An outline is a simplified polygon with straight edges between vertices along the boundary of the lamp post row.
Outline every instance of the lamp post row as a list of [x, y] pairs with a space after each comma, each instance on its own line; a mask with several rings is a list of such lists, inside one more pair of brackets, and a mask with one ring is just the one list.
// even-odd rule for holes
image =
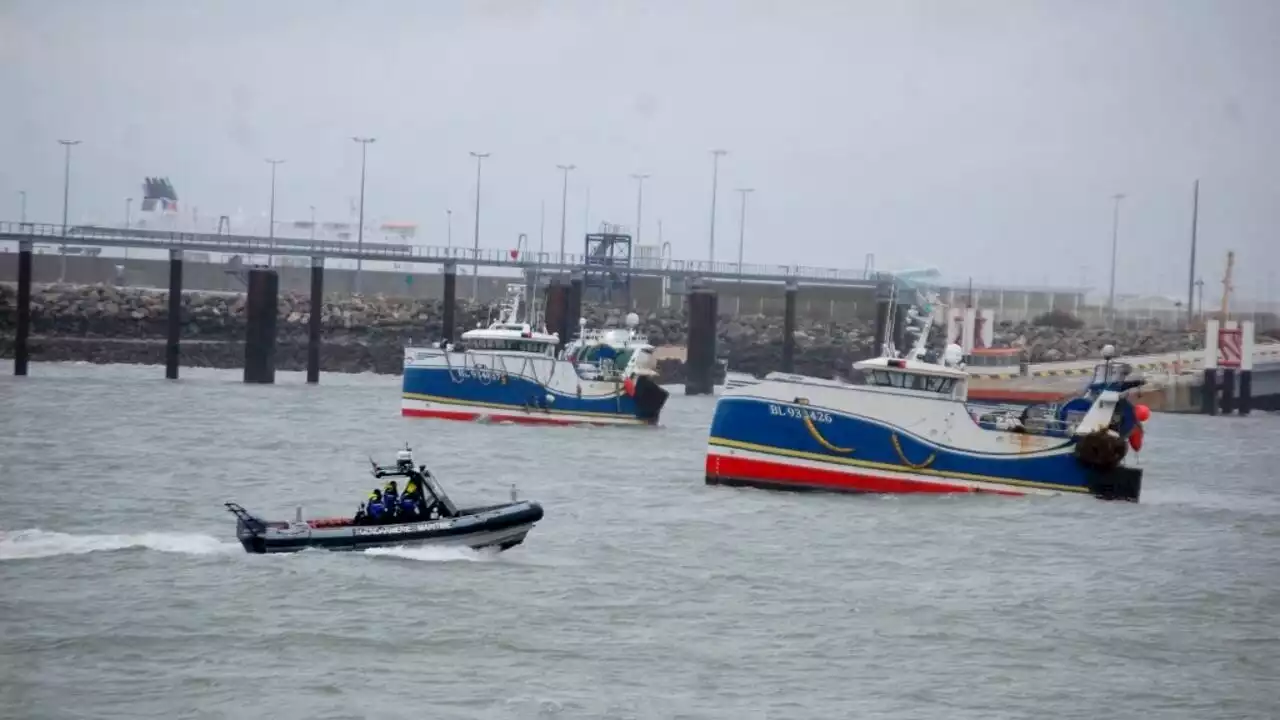
[[[71, 159], [71, 148], [83, 141], [58, 139], [59, 143], [64, 146], [64, 186], [61, 231], [63, 237], [60, 282], [65, 281], [66, 269], [66, 237], [68, 224]], [[473, 266], [473, 299], [478, 293], [478, 261], [481, 197], [482, 161], [491, 154], [471, 151], [470, 155], [476, 159], [476, 192], [473, 243], [473, 258], [477, 261]], [[357, 236], [357, 253], [363, 251], [364, 206], [367, 169], [367, 149], [377, 138], [353, 136], [352, 140], [361, 145], [361, 168]], [[709, 245], [709, 261], [715, 265], [715, 227], [719, 158], [728, 153], [725, 149], [712, 150], [713, 166]], [[567, 214], [568, 173], [578, 167], [572, 164], [557, 164], [557, 168], [563, 172], [560, 241], [560, 257], [562, 261], [565, 253]], [[274, 239], [277, 166], [287, 161], [283, 159], [264, 158], [265, 162], [271, 166], [269, 219], [269, 238]], [[651, 176], [646, 173], [635, 173], [630, 176], [637, 181], [637, 209], [635, 242], [640, 242], [643, 216], [643, 181]], [[742, 201], [738, 261], [741, 272], [745, 234], [745, 212], [746, 194], [754, 190], [741, 187]], [[357, 257], [355, 292], [361, 293], [362, 259]], [[447, 209], [447, 244], [452, 248], [452, 209]], [[26, 222], [27, 192], [20, 189], [21, 207], [21, 222]], [[125, 229], [131, 227], [131, 198], [126, 198]], [[311, 205], [312, 223], [311, 234], [314, 238], [315, 208]], [[268, 265], [272, 264], [274, 257], [268, 256]]]

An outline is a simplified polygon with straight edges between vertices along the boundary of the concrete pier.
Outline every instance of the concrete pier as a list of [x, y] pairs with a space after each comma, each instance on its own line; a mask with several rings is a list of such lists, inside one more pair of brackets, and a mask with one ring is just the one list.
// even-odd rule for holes
[[713, 373], [716, 361], [717, 323], [718, 302], [716, 292], [708, 287], [694, 284], [688, 296], [688, 328], [685, 391], [686, 395], [712, 394], [714, 390]]
[[310, 308], [308, 321], [307, 384], [318, 384], [320, 372], [321, 335], [321, 321], [323, 313], [324, 271], [324, 257], [312, 257], [311, 262]]
[[17, 305], [17, 323], [14, 356], [14, 376], [25, 376], [28, 372], [29, 355], [28, 342], [30, 331], [30, 303], [32, 279], [32, 256], [34, 243], [29, 240], [22, 240], [19, 247], [19, 263]]
[[795, 336], [796, 326], [796, 307], [798, 292], [798, 283], [788, 282], [785, 288], [784, 323], [782, 357], [782, 371], [788, 373], [794, 373]]
[[278, 276], [274, 270], [255, 268], [249, 272], [246, 312], [246, 329], [244, 383], [274, 384], [278, 291]]
[[179, 379], [180, 345], [182, 319], [183, 253], [179, 250], [170, 250], [167, 331], [165, 358], [165, 375], [167, 379]]

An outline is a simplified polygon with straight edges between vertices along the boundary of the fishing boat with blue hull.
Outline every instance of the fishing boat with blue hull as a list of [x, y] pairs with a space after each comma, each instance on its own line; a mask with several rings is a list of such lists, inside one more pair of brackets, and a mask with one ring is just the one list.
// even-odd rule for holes
[[967, 404], [967, 376], [959, 346], [951, 345], [937, 362], [924, 362], [927, 325], [914, 326], [923, 316], [908, 314], [920, 340], [903, 358], [894, 353], [853, 364], [864, 385], [773, 372], [759, 384], [726, 391], [717, 401], [705, 463], [706, 483], [785, 489], [878, 493], [912, 493], [1083, 494], [1136, 501], [1140, 494], [1142, 470], [1124, 463], [1129, 450], [1140, 451], [1148, 408], [1129, 402], [1128, 393], [1145, 382], [1126, 365], [1110, 361], [1115, 349], [1108, 347], [1085, 394], [1068, 403], [1045, 409], [1003, 409]]
[[584, 334], [559, 353], [560, 337], [519, 319], [525, 287], [512, 284], [500, 319], [486, 327], [465, 332], [457, 344], [425, 348], [406, 348], [402, 386], [402, 412], [403, 416], [539, 424], [652, 425], [658, 422], [669, 393], [656, 383], [657, 369], [652, 346], [635, 329], [639, 319], [633, 313], [627, 317], [628, 327]]

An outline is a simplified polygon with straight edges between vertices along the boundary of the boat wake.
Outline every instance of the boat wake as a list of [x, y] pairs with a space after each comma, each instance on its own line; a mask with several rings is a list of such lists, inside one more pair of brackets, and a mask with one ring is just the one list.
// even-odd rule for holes
[[191, 555], [209, 555], [242, 551], [239, 544], [225, 542], [208, 535], [189, 533], [91, 534], [81, 535], [35, 529], [16, 531], [0, 531], [0, 561], [32, 559], [134, 549], [143, 549]]
[[464, 547], [420, 546], [422, 547], [381, 547], [369, 548], [363, 551], [364, 555], [379, 557], [387, 557], [424, 562], [490, 562], [498, 559], [498, 554], [492, 551], [474, 550]]

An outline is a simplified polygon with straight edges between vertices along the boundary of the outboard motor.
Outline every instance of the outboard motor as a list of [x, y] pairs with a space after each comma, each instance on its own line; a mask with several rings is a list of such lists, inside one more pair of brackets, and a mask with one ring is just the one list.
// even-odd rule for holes
[[399, 451], [397, 455], [397, 468], [399, 471], [406, 472], [412, 471], [414, 465], [411, 450], [408, 446], [403, 450]]

